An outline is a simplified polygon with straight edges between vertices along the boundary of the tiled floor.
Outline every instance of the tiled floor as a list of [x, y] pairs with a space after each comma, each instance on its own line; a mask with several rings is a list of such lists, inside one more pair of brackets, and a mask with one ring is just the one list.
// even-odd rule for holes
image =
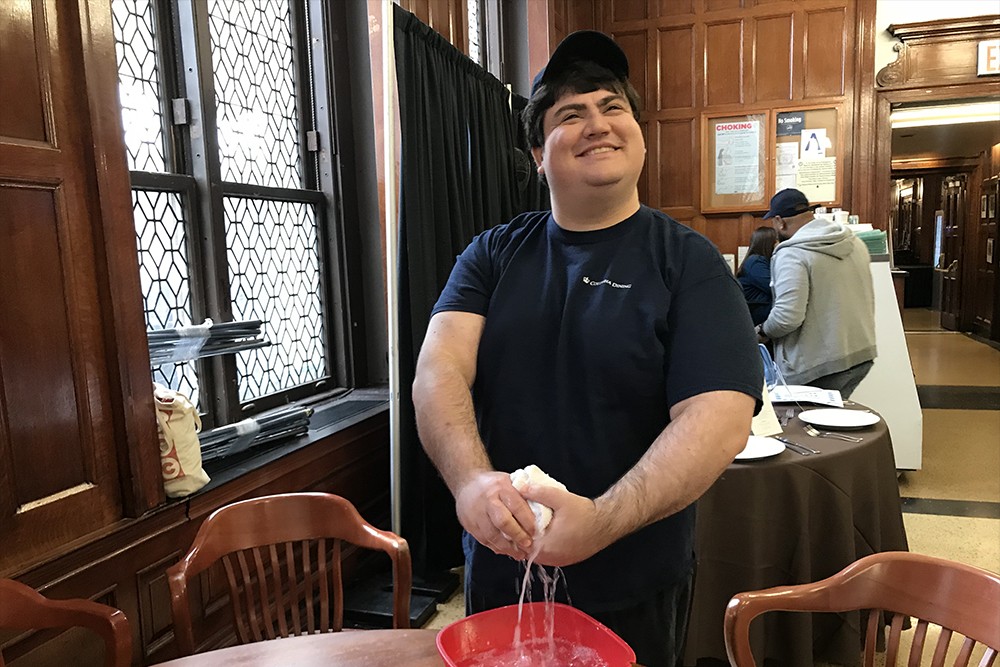
[[[904, 474], [900, 481], [901, 496], [929, 501], [904, 508], [904, 519], [911, 551], [945, 558], [1000, 572], [1000, 410], [924, 409], [923, 469]], [[1000, 389], [1000, 351], [962, 334], [941, 331], [933, 311], [906, 311], [907, 344], [918, 385], [940, 386], [991, 387]], [[446, 603], [441, 605], [428, 627], [440, 628], [464, 615], [462, 593], [461, 589]], [[965, 501], [945, 504], [940, 501]]]

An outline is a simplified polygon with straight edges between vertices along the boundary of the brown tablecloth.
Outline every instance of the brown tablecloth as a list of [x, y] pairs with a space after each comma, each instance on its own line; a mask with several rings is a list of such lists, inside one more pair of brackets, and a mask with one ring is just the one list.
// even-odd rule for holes
[[[781, 585], [813, 582], [836, 573], [855, 560], [875, 552], [908, 550], [890, 436], [884, 420], [872, 427], [844, 432], [864, 439], [857, 444], [832, 439], [809, 437], [803, 431], [804, 424], [795, 416], [784, 429], [786, 438], [820, 451], [818, 455], [802, 456], [788, 449], [773, 458], [731, 464], [697, 505], [695, 589], [685, 653], [685, 665], [694, 665], [699, 658], [726, 660], [723, 632], [724, 609], [734, 593]], [[785, 665], [810, 667], [820, 661], [849, 666], [858, 664], [862, 638], [859, 614], [824, 615], [778, 612], [759, 617], [751, 627], [751, 640], [758, 665], [771, 658]], [[788, 406], [780, 405], [777, 414], [783, 415]]]
[[443, 667], [444, 663], [436, 648], [436, 630], [411, 629], [407, 630], [368, 630], [318, 634], [263, 641], [206, 652], [162, 663], [154, 667], [307, 667], [396, 667], [403, 664], [412, 667]]

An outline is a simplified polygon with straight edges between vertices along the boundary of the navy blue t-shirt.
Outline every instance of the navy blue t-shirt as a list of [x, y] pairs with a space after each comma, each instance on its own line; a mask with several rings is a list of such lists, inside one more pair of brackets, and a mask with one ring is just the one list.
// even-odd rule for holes
[[[461, 310], [487, 318], [480, 343], [473, 395], [479, 429], [494, 469], [508, 472], [535, 463], [574, 493], [589, 497], [601, 495], [638, 461], [669, 421], [669, 407], [696, 394], [717, 390], [738, 390], [760, 400], [763, 377], [753, 329], [740, 287], [722, 257], [706, 238], [657, 211], [643, 206], [627, 220], [605, 229], [578, 233], [560, 228], [548, 211], [528, 213], [478, 235], [461, 255], [432, 313]], [[564, 568], [572, 601], [596, 609], [613, 609], [646, 598], [678, 580], [691, 569], [693, 543], [693, 506], [618, 541], [584, 562]], [[473, 585], [493, 592], [516, 590], [518, 563], [477, 544], [472, 575]]]

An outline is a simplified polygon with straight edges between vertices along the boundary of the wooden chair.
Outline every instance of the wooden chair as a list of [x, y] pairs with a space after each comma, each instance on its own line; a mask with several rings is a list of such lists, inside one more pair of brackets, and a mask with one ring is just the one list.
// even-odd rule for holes
[[[13, 630], [27, 630], [84, 627], [100, 635], [105, 644], [105, 666], [110, 667], [125, 667], [131, 664], [132, 638], [127, 619], [122, 611], [99, 603], [84, 599], [51, 600], [25, 585], [11, 579], [0, 579], [0, 627]], [[0, 667], [6, 663], [0, 654]]]
[[725, 641], [730, 662], [737, 667], [755, 667], [749, 640], [749, 624], [760, 614], [771, 611], [838, 612], [869, 610], [863, 664], [867, 667], [873, 666], [877, 640], [883, 623], [890, 624], [885, 665], [895, 665], [904, 622], [912, 615], [917, 621], [907, 665], [919, 665], [929, 622], [943, 627], [935, 647], [931, 665], [938, 667], [944, 664], [949, 642], [954, 633], [965, 637], [954, 665], [966, 667], [978, 642], [988, 647], [979, 667], [994, 665], [1000, 648], [1000, 575], [968, 565], [906, 552], [884, 552], [862, 558], [835, 575], [814, 583], [779, 587], [737, 594], [728, 604], [724, 623]]
[[341, 496], [321, 493], [290, 493], [240, 501], [216, 510], [202, 524], [185, 558], [167, 570], [175, 636], [181, 655], [191, 655], [195, 649], [187, 582], [221, 558], [226, 573], [238, 641], [245, 643], [314, 632], [341, 631], [343, 624], [343, 593], [341, 569], [341, 540], [369, 549], [385, 551], [394, 563], [393, 622], [395, 628], [408, 628], [412, 577], [410, 554], [406, 541], [391, 532], [376, 529], [363, 519], [352, 504]]

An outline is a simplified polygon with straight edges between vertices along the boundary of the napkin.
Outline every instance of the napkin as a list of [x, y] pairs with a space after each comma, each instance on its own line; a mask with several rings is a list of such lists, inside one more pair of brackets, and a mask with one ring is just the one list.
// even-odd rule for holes
[[769, 393], [765, 385], [762, 398], [762, 407], [759, 413], [752, 419], [751, 428], [752, 435], [759, 436], [769, 436], [782, 433], [782, 428], [772, 405]]
[[[565, 485], [548, 475], [536, 465], [533, 464], [510, 473], [511, 482], [515, 489], [521, 492], [530, 484], [540, 486], [549, 486], [565, 490]], [[528, 500], [528, 504], [534, 514], [535, 520], [536, 536], [542, 535], [550, 522], [553, 513], [551, 508], [535, 501]]]

